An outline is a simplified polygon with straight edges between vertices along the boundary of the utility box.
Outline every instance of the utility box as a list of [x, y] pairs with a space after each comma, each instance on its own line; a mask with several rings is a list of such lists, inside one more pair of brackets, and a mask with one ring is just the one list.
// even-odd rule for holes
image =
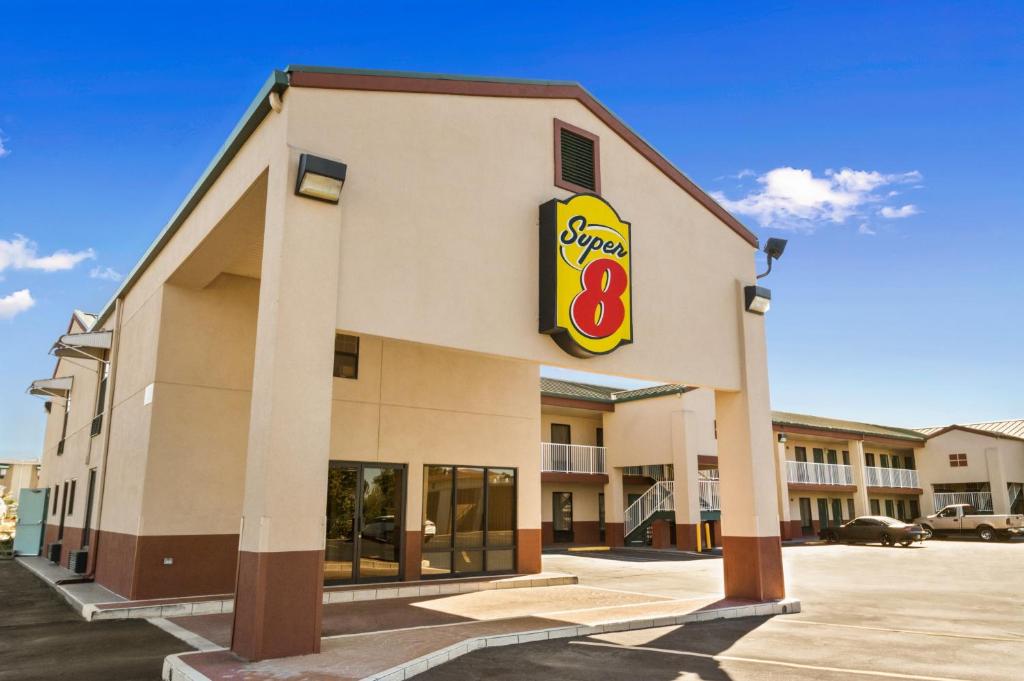
[[88, 548], [80, 550], [72, 551], [68, 551], [68, 569], [78, 574], [83, 574], [86, 572], [88, 560]]
[[51, 562], [60, 565], [61, 548], [62, 548], [60, 541], [49, 544], [47, 547], [47, 557]]

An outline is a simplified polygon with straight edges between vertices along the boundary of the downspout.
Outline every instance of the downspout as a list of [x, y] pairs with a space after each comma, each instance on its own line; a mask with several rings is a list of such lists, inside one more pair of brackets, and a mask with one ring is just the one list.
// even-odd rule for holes
[[115, 318], [110, 359], [107, 396], [107, 403], [104, 408], [105, 432], [102, 452], [100, 482], [97, 501], [96, 520], [93, 539], [90, 541], [91, 569], [85, 578], [95, 580], [96, 567], [98, 563], [98, 555], [101, 538], [101, 531], [106, 483], [109, 448], [112, 432], [112, 421], [117, 372], [116, 371], [119, 349], [123, 307], [123, 298], [119, 297], [115, 299], [114, 317]]

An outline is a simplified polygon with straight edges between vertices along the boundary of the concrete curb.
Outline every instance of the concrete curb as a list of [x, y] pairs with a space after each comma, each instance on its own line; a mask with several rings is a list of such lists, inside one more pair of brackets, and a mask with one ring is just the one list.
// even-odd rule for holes
[[[457, 594], [499, 589], [574, 585], [578, 583], [578, 576], [550, 572], [549, 575], [529, 575], [469, 582], [441, 581], [431, 584], [400, 585], [358, 589], [324, 590], [322, 601], [324, 605], [337, 603]], [[152, 605], [133, 604], [122, 607], [98, 607], [105, 604], [93, 604], [81, 606], [81, 614], [88, 621], [161, 618], [224, 613], [233, 613], [234, 598], [226, 598]]]
[[[490, 647], [498, 647], [539, 641], [581, 637], [599, 634], [705, 622], [724, 619], [798, 613], [801, 609], [800, 600], [787, 598], [774, 602], [736, 606], [649, 619], [631, 619], [610, 621], [591, 625], [570, 625], [509, 634], [473, 637], [375, 674], [365, 677], [360, 681], [401, 681], [474, 651]], [[181, 657], [195, 653], [181, 653], [165, 657], [162, 677], [164, 681], [213, 681], [188, 665]]]

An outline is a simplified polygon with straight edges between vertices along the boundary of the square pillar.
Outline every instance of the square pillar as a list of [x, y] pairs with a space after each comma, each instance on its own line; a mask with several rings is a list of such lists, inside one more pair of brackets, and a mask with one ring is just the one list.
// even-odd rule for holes
[[611, 547], [620, 547], [624, 545], [624, 517], [625, 499], [622, 467], [611, 467], [608, 471], [609, 481], [605, 487], [604, 501], [605, 507], [605, 513], [606, 543]]
[[533, 574], [542, 572], [542, 488], [539, 456], [535, 455], [532, 458], [536, 466], [532, 475], [520, 475], [517, 482], [516, 572], [520, 574]]
[[1010, 513], [1009, 495], [1006, 475], [999, 449], [995, 447], [988, 447], [984, 450], [993, 505], [993, 513], [997, 515], [1006, 515]]
[[775, 454], [778, 508], [780, 520], [780, 539], [791, 539], [800, 535], [799, 527], [793, 528], [790, 509], [786, 457], [786, 442], [777, 441]]
[[784, 598], [785, 594], [779, 526], [776, 467], [768, 381], [764, 317], [744, 311], [743, 282], [737, 282], [734, 304], [737, 311], [740, 335], [740, 389], [733, 391], [715, 391], [715, 401], [718, 426], [724, 584], [725, 596], [762, 601]]
[[269, 168], [249, 433], [231, 648], [236, 655], [251, 660], [315, 653], [320, 648], [326, 496], [330, 441], [334, 346], [338, 297], [341, 206], [293, 195], [297, 160], [283, 144]]
[[853, 477], [853, 481], [856, 488], [854, 492], [854, 511], [857, 516], [870, 515], [870, 506], [866, 478], [866, 467], [863, 440], [849, 440], [848, 446]]
[[700, 509], [697, 473], [698, 467], [697, 425], [695, 412], [685, 410], [671, 413], [671, 430], [674, 479], [673, 492], [674, 510], [676, 529], [676, 546], [681, 550], [696, 551], [696, 530], [700, 520]]

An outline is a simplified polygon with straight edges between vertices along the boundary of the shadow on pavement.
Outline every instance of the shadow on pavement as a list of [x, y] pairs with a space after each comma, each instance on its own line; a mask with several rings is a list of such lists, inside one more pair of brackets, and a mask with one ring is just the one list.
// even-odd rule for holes
[[766, 622], [770, 618], [759, 617], [724, 620], [673, 627], [666, 633], [664, 629], [629, 632], [630, 645], [684, 652], [682, 655], [615, 645], [610, 639], [622, 640], [619, 634], [535, 643], [476, 651], [418, 676], [422, 681], [461, 681], [486, 678], [490, 681], [510, 681], [514, 679], [557, 679], [561, 681], [607, 681], [642, 678], [646, 681], [677, 681], [681, 678], [698, 678], [702, 681], [732, 681], [733, 677], [712, 657], [724, 652]]

